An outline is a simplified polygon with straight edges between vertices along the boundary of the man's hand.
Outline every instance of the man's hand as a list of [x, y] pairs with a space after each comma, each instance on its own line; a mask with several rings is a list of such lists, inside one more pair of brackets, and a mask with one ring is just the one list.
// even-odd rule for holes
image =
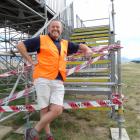
[[29, 55], [25, 46], [23, 42], [18, 42], [20, 43], [16, 46], [19, 52], [23, 57], [24, 59], [25, 57], [25, 61], [26, 60], [31, 64], [29, 65], [34, 65], [34, 62], [33, 62], [31, 57]]
[[85, 53], [85, 57], [89, 59], [91, 58], [93, 53], [91, 49], [89, 48]]
[[80, 44], [79, 47], [80, 45], [80, 51], [81, 49], [84, 54], [86, 58], [90, 59], [91, 58], [93, 53], [92, 49], [88, 47], [88, 46], [84, 44]]

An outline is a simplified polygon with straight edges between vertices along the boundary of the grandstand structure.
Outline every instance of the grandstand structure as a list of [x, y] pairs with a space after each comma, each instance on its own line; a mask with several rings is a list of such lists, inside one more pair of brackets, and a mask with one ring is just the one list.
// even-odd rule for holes
[[[86, 96], [87, 94], [94, 95], [103, 95], [103, 99], [99, 101], [87, 101], [76, 98], [76, 100], [68, 102], [66, 100], [64, 109], [76, 109], [87, 108], [91, 110], [106, 110], [110, 111], [111, 117], [116, 118], [117, 116], [117, 120], [119, 129], [118, 138], [122, 139], [122, 123], [124, 122], [123, 115], [123, 106], [121, 88], [121, 51], [120, 42], [115, 40], [114, 10], [113, 0], [111, 0], [111, 9], [108, 17], [101, 19], [91, 20], [93, 23], [97, 20], [101, 21], [106, 20], [106, 24], [98, 25], [94, 26], [86, 27], [86, 21], [81, 20], [77, 14], [76, 19], [76, 28], [74, 25], [74, 20], [73, 3], [67, 6], [65, 0], [18, 0], [1, 0], [0, 3], [0, 79], [0, 102], [1, 106], [0, 111], [2, 112], [0, 115], [0, 122], [1, 122], [22, 111], [28, 111], [26, 110], [32, 111], [37, 108], [31, 109], [25, 107], [21, 109], [21, 106], [16, 108], [10, 108], [10, 114], [5, 113], [9, 105], [15, 105], [17, 99], [20, 100], [20, 104], [25, 105], [30, 103], [35, 102], [35, 91], [32, 82], [31, 74], [32, 74], [31, 69], [21, 57], [19, 53], [17, 52], [16, 45], [19, 41], [38, 36], [38, 35], [47, 33], [47, 27], [52, 19], [58, 19], [62, 21], [64, 28], [63, 37], [77, 43], [84, 43], [93, 49], [93, 53], [92, 60], [87, 60], [83, 55], [79, 53], [68, 57], [68, 61], [67, 66], [68, 71], [67, 75], [68, 75], [65, 85], [66, 94], [80, 95], [81, 94]], [[36, 52], [30, 54], [32, 58], [36, 61]], [[27, 112], [27, 124], [29, 121], [29, 113]], [[7, 108], [3, 108], [6, 106]], [[32, 108], [33, 106], [29, 106]]]

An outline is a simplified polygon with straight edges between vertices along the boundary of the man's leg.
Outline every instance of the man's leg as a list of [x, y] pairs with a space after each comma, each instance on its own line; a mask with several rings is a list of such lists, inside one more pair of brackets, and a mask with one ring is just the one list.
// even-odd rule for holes
[[[44, 118], [42, 117], [47, 113], [50, 102], [49, 99], [50, 101], [50, 88], [48, 84], [49, 84], [49, 81], [46, 79], [43, 78], [39, 78], [34, 80], [34, 84], [36, 91], [37, 98], [37, 102], [41, 110], [44, 108], [44, 109], [46, 108], [47, 110], [40, 111], [40, 118]], [[38, 140], [39, 138], [39, 133], [38, 133], [39, 131], [38, 130], [34, 128], [30, 128], [31, 129], [27, 129], [25, 132], [25, 140]], [[49, 132], [49, 129], [48, 130]]]
[[[41, 109], [40, 114], [40, 118], [41, 118], [46, 114], [48, 113], [49, 109], [49, 107], [45, 107], [47, 108]], [[46, 131], [44, 132], [48, 135], [49, 134], [51, 134], [50, 127], [49, 123], [48, 125], [47, 123], [44, 129]]]
[[57, 117], [62, 113], [63, 109], [63, 107], [59, 105], [51, 104], [48, 112], [42, 116], [41, 120], [36, 124], [35, 128], [39, 133], [44, 127], [45, 129], [46, 125], [48, 125]]
[[[58, 80], [49, 80], [42, 78], [40, 78], [36, 80], [35, 79], [34, 83], [36, 90], [37, 96], [37, 100], [40, 107], [41, 108], [47, 108], [48, 105], [49, 109], [50, 110], [43, 111], [45, 110], [41, 111], [41, 113], [42, 115], [39, 122], [36, 124], [35, 128], [32, 129], [33, 131], [38, 133], [44, 128], [46, 128], [46, 132], [50, 133], [48, 132], [50, 131], [49, 127], [49, 124], [58, 116], [62, 113], [63, 109], [63, 105], [64, 91], [64, 87], [63, 82], [62, 82]], [[52, 138], [50, 139], [52, 140]]]

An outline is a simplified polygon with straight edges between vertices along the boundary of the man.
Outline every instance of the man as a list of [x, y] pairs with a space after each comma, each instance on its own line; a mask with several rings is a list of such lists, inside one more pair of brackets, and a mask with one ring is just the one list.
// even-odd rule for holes
[[[76, 53], [78, 49], [82, 50], [86, 57], [90, 57], [92, 55], [92, 51], [90, 48], [83, 44], [79, 44], [79, 45], [60, 38], [63, 28], [61, 22], [57, 20], [52, 20], [48, 27], [48, 35], [41, 35], [38, 37], [21, 42], [17, 45], [17, 47], [22, 56], [34, 67], [33, 76], [35, 89], [36, 89], [37, 98], [38, 106], [39, 104], [41, 110], [40, 113], [40, 120], [36, 125], [34, 128], [31, 128], [26, 131], [25, 138], [27, 140], [38, 140], [39, 138], [39, 132], [44, 128], [47, 136], [45, 140], [54, 140], [54, 139], [49, 126], [52, 121], [62, 113], [63, 109], [64, 87], [63, 82], [66, 78], [66, 56], [70, 54]], [[33, 51], [37, 51], [37, 59], [38, 63], [36, 65], [32, 60], [30, 56], [29, 56], [27, 52], [35, 52]]]

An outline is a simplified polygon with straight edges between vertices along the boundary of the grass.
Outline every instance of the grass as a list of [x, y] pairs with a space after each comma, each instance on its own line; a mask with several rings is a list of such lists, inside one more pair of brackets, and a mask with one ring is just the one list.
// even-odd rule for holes
[[128, 103], [127, 101], [124, 106], [125, 107], [125, 111], [124, 115], [126, 120], [125, 125], [125, 127], [129, 135], [130, 139], [135, 140], [139, 140], [140, 136], [140, 64], [130, 63], [122, 65], [122, 76], [123, 88], [123, 92], [128, 99]]
[[[110, 118], [108, 112], [82, 111], [84, 110], [75, 111], [70, 110], [72, 111], [65, 110], [62, 115], [57, 118], [51, 125], [52, 131], [55, 137], [55, 140], [110, 140], [110, 132], [109, 128], [112, 127], [117, 127], [117, 122]], [[140, 64], [130, 63], [126, 64], [122, 64], [122, 91], [124, 95], [128, 98], [128, 102], [125, 102], [124, 107], [124, 117], [126, 121], [125, 120], [124, 126], [126, 129], [131, 140], [139, 140], [140, 136]], [[15, 116], [12, 122], [10, 121], [6, 121], [5, 124], [14, 126], [18, 127], [19, 126], [25, 122], [23, 119], [24, 114], [20, 114], [19, 116]], [[3, 139], [6, 140], [15, 140], [18, 136], [18, 140], [22, 140], [23, 136], [12, 133]], [[39, 120], [39, 113], [34, 113], [36, 114], [32, 115], [31, 120]], [[42, 136], [40, 140], [44, 140], [44, 134], [42, 131]], [[92, 97], [88, 97], [86, 98], [90, 98]]]

